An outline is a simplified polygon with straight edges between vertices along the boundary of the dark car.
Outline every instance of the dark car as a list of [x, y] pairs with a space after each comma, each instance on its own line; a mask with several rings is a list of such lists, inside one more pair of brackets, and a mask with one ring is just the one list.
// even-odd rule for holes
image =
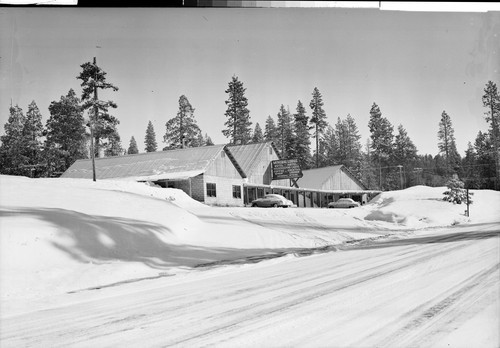
[[268, 194], [261, 198], [257, 199], [251, 202], [251, 206], [254, 207], [284, 207], [284, 208], [293, 206], [293, 202], [280, 195], [276, 194]]
[[361, 205], [360, 204], [352, 199], [348, 198], [342, 198], [338, 200], [339, 201], [329, 203], [328, 206], [328, 208], [351, 208], [358, 207]]

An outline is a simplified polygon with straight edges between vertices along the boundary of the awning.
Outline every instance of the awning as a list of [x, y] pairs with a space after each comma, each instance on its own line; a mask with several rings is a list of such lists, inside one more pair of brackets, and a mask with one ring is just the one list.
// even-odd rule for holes
[[293, 191], [304, 192], [304, 191], [309, 192], [315, 192], [329, 194], [349, 194], [353, 195], [364, 194], [378, 194], [383, 191], [377, 190], [324, 190], [308, 188], [302, 188], [283, 186], [258, 184], [244, 183], [242, 186], [252, 188], [250, 187], [263, 188], [276, 189]]

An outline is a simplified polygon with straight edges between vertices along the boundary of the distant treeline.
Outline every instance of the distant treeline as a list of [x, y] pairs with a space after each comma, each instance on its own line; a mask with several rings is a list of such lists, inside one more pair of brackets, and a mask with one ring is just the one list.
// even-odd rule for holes
[[[439, 151], [438, 156], [420, 155], [403, 125], [399, 124], [396, 131], [390, 121], [383, 116], [379, 106], [375, 103], [371, 106], [369, 124], [370, 138], [363, 144], [354, 118], [349, 114], [342, 118], [338, 117], [334, 124], [329, 124], [323, 106], [323, 98], [318, 88], [314, 88], [309, 104], [310, 116], [302, 102], [298, 100], [293, 113], [281, 103], [276, 118], [268, 116], [263, 127], [258, 123], [252, 125], [243, 83], [234, 75], [228, 84], [224, 127], [222, 132], [231, 144], [243, 144], [273, 141], [283, 158], [297, 158], [303, 169], [343, 164], [371, 189], [394, 190], [416, 185], [443, 186], [449, 178], [458, 176], [468, 188], [500, 190], [500, 96], [496, 84], [490, 80], [486, 85], [482, 99], [485, 115], [489, 128], [487, 132], [479, 132], [462, 157], [458, 152], [451, 118], [446, 111], [442, 111], [440, 119], [436, 114], [436, 138]], [[77, 79], [81, 80], [82, 92], [79, 98], [73, 89], [57, 101], [53, 101], [48, 108], [50, 115], [44, 127], [41, 113], [35, 101], [31, 102], [26, 113], [17, 105], [9, 107], [9, 120], [4, 126], [5, 134], [0, 137], [0, 173], [33, 177], [52, 177], [61, 175], [75, 160], [89, 158], [92, 150], [95, 156], [114, 156], [139, 153], [135, 137], [131, 137], [128, 148], [123, 149], [117, 127], [120, 121], [109, 113], [110, 108], [118, 107], [114, 102], [99, 100], [97, 91], [104, 89], [119, 89], [106, 81], [105, 72], [94, 62], [81, 65], [82, 71]], [[164, 150], [213, 145], [211, 138], [198, 127], [194, 114], [195, 110], [185, 95], [180, 95], [178, 114], [165, 122]], [[144, 141], [145, 152], [153, 152], [158, 150], [154, 128], [150, 120], [146, 126]]]

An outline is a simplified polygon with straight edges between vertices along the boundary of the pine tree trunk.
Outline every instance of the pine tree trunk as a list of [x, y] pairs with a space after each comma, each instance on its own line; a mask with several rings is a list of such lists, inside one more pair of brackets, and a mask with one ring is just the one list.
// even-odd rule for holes
[[[97, 124], [98, 118], [98, 109], [97, 102], [98, 98], [97, 85], [96, 76], [97, 78], [97, 68], [96, 70], [94, 80], [94, 114], [95, 118], [94, 123]], [[95, 157], [95, 153], [92, 153], [93, 178], [94, 183], [96, 180]], [[92, 151], [96, 151], [97, 149], [97, 156], [99, 156], [99, 149], [98, 147], [99, 141], [95, 142], [95, 150], [93, 145], [92, 143], [91, 150]], [[93, 61], [95, 66], [97, 67], [96, 63], [96, 59], [95, 56]], [[91, 143], [95, 141], [94, 140], [92, 136], [91, 139]], [[92, 124], [91, 127], [92, 129]]]
[[495, 179], [495, 190], [499, 190], [500, 188], [500, 154], [499, 141], [497, 132], [498, 126], [496, 122], [494, 111], [493, 103], [490, 103], [491, 115], [492, 129], [493, 141], [493, 145], [495, 153], [496, 178]]
[[318, 126], [316, 123], [316, 168], [319, 168], [319, 139]]

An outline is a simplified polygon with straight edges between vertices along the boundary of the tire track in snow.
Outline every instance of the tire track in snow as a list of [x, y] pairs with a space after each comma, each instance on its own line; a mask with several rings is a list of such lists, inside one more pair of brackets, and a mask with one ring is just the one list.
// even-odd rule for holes
[[[357, 260], [357, 264], [366, 265], [358, 275], [349, 271], [349, 260], [340, 265], [326, 265], [307, 273], [310, 264], [317, 265], [312, 258], [295, 264], [298, 276], [293, 277], [296, 272], [291, 271], [284, 275], [280, 274], [254, 279], [242, 278], [237, 283], [225, 284], [220, 286], [230, 285], [226, 288], [222, 288], [220, 292], [205, 294], [213, 288], [205, 288], [198, 291], [177, 292], [178, 295], [168, 298], [162, 297], [162, 289], [155, 290], [152, 297], [149, 292], [134, 294], [136, 301], [132, 301], [132, 305], [117, 309], [115, 301], [103, 302], [103, 306], [93, 310], [84, 304], [39, 313], [34, 320], [30, 320], [30, 315], [24, 315], [2, 323], [2, 345], [11, 346], [25, 345], [48, 346], [55, 342], [61, 345], [78, 343], [82, 345], [90, 344], [89, 338], [97, 344], [110, 340], [126, 331], [132, 334], [139, 328], [144, 328], [144, 332], [129, 341], [139, 343], [143, 337], [149, 342], [161, 345], [170, 344], [191, 345], [204, 344], [209, 341], [225, 342], [229, 337], [250, 332], [255, 329], [269, 324], [275, 316], [290, 312], [303, 305], [334, 293], [338, 293], [368, 282], [373, 279], [402, 270], [440, 255], [456, 252], [471, 245], [470, 241], [458, 243], [438, 244], [429, 244], [422, 248], [414, 245], [400, 246], [394, 249], [388, 247], [382, 255], [368, 256], [362, 260]], [[164, 327], [160, 336], [147, 329], [155, 327], [163, 323]], [[53, 322], [65, 322], [64, 326], [55, 326]], [[140, 296], [144, 294], [144, 301], [137, 301]], [[189, 334], [185, 334], [185, 327], [190, 327]], [[62, 334], [58, 341], [53, 335]], [[192, 281], [193, 286], [203, 281]], [[268, 284], [275, 276], [276, 282]], [[77, 308], [84, 309], [78, 314]]]
[[[261, 320], [264, 317], [275, 315], [280, 312], [289, 311], [302, 304], [330, 294], [339, 291], [362, 284], [376, 278], [413, 266], [417, 263], [428, 260], [431, 258], [454, 252], [468, 246], [464, 244], [453, 246], [445, 250], [438, 250], [431, 253], [424, 252], [424, 255], [415, 258], [411, 256], [404, 258], [404, 262], [388, 262], [381, 266], [377, 266], [369, 268], [363, 271], [363, 275], [355, 277], [347, 276], [341, 279], [334, 279], [312, 286], [307, 289], [300, 289], [288, 293], [286, 299], [280, 301], [280, 298], [274, 298], [266, 299], [257, 303], [252, 303], [244, 307], [235, 308], [217, 315], [218, 317], [229, 318], [225, 323], [217, 324], [195, 335], [191, 334], [187, 336], [171, 342], [168, 344], [175, 345], [183, 345], [187, 343], [194, 345], [200, 344], [208, 336], [212, 336], [215, 334], [224, 336], [226, 331], [243, 327], [250, 322]], [[387, 267], [388, 268], [380, 270], [380, 267]], [[233, 318], [236, 314], [237, 318]]]
[[[295, 287], [305, 283], [311, 286], [310, 283], [317, 280], [323, 280], [326, 274], [320, 273], [322, 274], [311, 273], [311, 277], [306, 279], [302, 278], [298, 279], [291, 277], [283, 281], [276, 281], [273, 286], [264, 288], [259, 285], [243, 289], [239, 288], [232, 292], [210, 297], [208, 300], [205, 298], [201, 298], [196, 301], [188, 303], [181, 302], [174, 307], [166, 308], [162, 309], [157, 312], [148, 314], [148, 319], [146, 323], [141, 323], [144, 325], [159, 319], [165, 320], [169, 318], [162, 314], [165, 312], [173, 312], [175, 317], [178, 317], [178, 311], [182, 309], [185, 311], [190, 311], [193, 306], [195, 310], [201, 311], [203, 305], [209, 306], [211, 302], [224, 299], [226, 303], [230, 303], [234, 301], [238, 301], [247, 297], [248, 292], [258, 295], [260, 294], [268, 296], [270, 292], [279, 291], [284, 287]], [[347, 262], [340, 265], [336, 265], [336, 270], [342, 270], [349, 267], [349, 263]], [[80, 335], [86, 339], [94, 337], [86, 331]], [[100, 324], [93, 327], [94, 328], [98, 328], [106, 324]], [[172, 299], [172, 302], [178, 302], [177, 299]], [[114, 318], [110, 322], [116, 322]], [[207, 320], [213, 319], [210, 316]], [[235, 294], [242, 295], [240, 296], [235, 296]], [[248, 282], [253, 282], [252, 280], [248, 280]], [[98, 333], [95, 338], [99, 337]], [[188, 297], [196, 297], [192, 295]], [[138, 305], [136, 309], [140, 309]], [[147, 305], [151, 304], [149, 301]], [[294, 272], [290, 272], [292, 275]], [[279, 297], [281, 295], [275, 295]], [[73, 333], [69, 335], [75, 335]]]
[[[316, 286], [315, 281], [324, 281], [325, 275], [321, 272], [311, 274], [305, 278], [295, 279], [293, 275], [284, 281], [275, 282], [270, 286], [263, 288], [259, 285], [244, 288], [240, 287], [235, 291], [241, 295], [237, 297], [234, 293], [215, 294], [207, 298], [201, 295], [207, 290], [200, 290], [199, 296], [191, 292], [182, 294], [176, 298], [171, 298], [169, 302], [174, 305], [163, 307], [156, 313], [148, 313], [148, 318], [155, 320], [167, 320], [178, 315], [178, 310], [202, 310], [201, 306], [206, 306], [213, 302], [224, 300], [238, 301], [247, 297], [247, 292], [254, 295], [265, 294], [268, 299], [273, 292], [279, 292], [275, 297], [280, 297], [280, 292], [283, 287], [294, 288], [298, 286], [297, 294], [303, 293], [302, 285], [306, 284], [310, 289]], [[83, 340], [89, 338], [90, 332], [104, 328], [122, 317], [130, 317], [135, 313], [142, 310], [145, 305], [141, 302], [133, 302], [119, 315], [113, 312], [114, 307], [112, 303], [102, 306], [98, 314], [91, 312], [86, 314], [84, 305], [76, 306], [82, 308], [78, 317], [66, 312], [64, 308], [58, 321], [66, 323], [64, 333], [58, 335], [60, 339], [67, 338], [75, 340], [79, 335]], [[27, 326], [31, 327], [30, 332], [33, 337], [40, 339], [44, 336], [51, 338], [61, 330], [60, 326], [44, 325], [45, 315], [49, 315], [51, 311], [44, 311], [42, 318], [35, 316], [28, 318]], [[6, 340], [26, 332], [26, 327], [21, 327], [5, 337]], [[390, 257], [388, 262], [383, 257], [380, 264], [376, 263], [372, 269], [392, 264], [395, 257]], [[167, 301], [161, 297], [154, 301], [146, 303], [149, 307], [163, 304]], [[341, 271], [349, 267], [348, 263], [336, 266], [336, 271]], [[10, 321], [7, 321], [4, 326], [4, 332], [8, 332]], [[239, 312], [245, 308], [238, 307], [233, 312]], [[404, 259], [411, 259], [413, 255], [406, 255]], [[344, 278], [349, 279], [351, 275], [347, 274]], [[165, 313], [173, 313], [169, 316], [162, 315]], [[83, 325], [86, 323], [93, 323], [88, 326]], [[332, 281], [338, 281], [335, 276]], [[252, 304], [246, 309], [252, 309]], [[422, 252], [416, 249], [417, 254]], [[113, 329], [118, 329], [115, 324]], [[85, 329], [79, 329], [82, 325]], [[121, 323], [128, 325], [125, 321]], [[251, 284], [252, 280], [247, 281]], [[231, 314], [228, 312], [223, 315]], [[184, 299], [188, 300], [187, 304]]]
[[[431, 258], [429, 257], [441, 256], [447, 253], [442, 253], [438, 252], [431, 255], [425, 256], [425, 257], [419, 260], [415, 260], [419, 262], [428, 257]], [[222, 331], [219, 332], [220, 335], [218, 336], [222, 336], [225, 337], [231, 333], [227, 333], [221, 334], [224, 332]], [[460, 246], [456, 248], [452, 248], [455, 250], [446, 250], [449, 252], [456, 251], [461, 248]], [[262, 315], [264, 315], [267, 313], [260, 313], [260, 317], [258, 318], [262, 318]], [[238, 335], [243, 335], [245, 334], [240, 332], [242, 331], [238, 331]], [[264, 326], [265, 326], [270, 324], [267, 320], [266, 323]], [[390, 273], [390, 271], [388, 272], [384, 272], [385, 274]], [[465, 245], [462, 247], [466, 247], [469, 245]], [[404, 268], [399, 268], [399, 270], [402, 270]], [[260, 321], [260, 319], [257, 319], [257, 321]], [[303, 343], [307, 344], [307, 342], [305, 342]], [[287, 309], [289, 308], [285, 308], [285, 310]], [[362, 314], [360, 313], [359, 313], [357, 314]], [[272, 323], [273, 325], [275, 324], [273, 323]], [[188, 342], [191, 343], [191, 341]]]
[[[457, 318], [462, 312], [465, 306], [470, 306], [476, 302], [486, 294], [487, 289], [491, 288], [492, 282], [487, 280], [493, 275], [497, 275], [500, 268], [498, 263], [494, 266], [468, 278], [460, 284], [458, 289], [436, 303], [429, 301], [423, 304], [413, 311], [396, 320], [392, 325], [397, 326], [397, 323], [405, 323], [407, 324], [378, 343], [377, 346], [389, 347], [394, 346], [428, 346], [429, 342], [426, 345], [422, 345], [424, 339], [430, 341], [432, 337], [428, 331], [439, 331], [439, 329], [432, 330], [429, 327], [438, 321], [450, 321], [455, 322]], [[453, 305], [457, 306], [460, 302], [461, 311], [457, 313], [451, 310]]]
[[[115, 314], [115, 304], [110, 301], [109, 305], [105, 300], [99, 303], [99, 313], [86, 313], [87, 304], [80, 304], [70, 307], [80, 314], [76, 317], [64, 307], [32, 314], [19, 316], [25, 323], [24, 327], [15, 328], [16, 324], [13, 318], [4, 322], [2, 336], [7, 340], [27, 332], [26, 327], [30, 327], [30, 335], [39, 339], [44, 336], [51, 336], [56, 335], [62, 328], [46, 323], [46, 316], [52, 315], [60, 317], [56, 321], [65, 322], [65, 331], [58, 337], [75, 339], [79, 335], [84, 339], [88, 339], [89, 333], [104, 326], [119, 322], [117, 318], [132, 317], [133, 313], [140, 311], [144, 308], [144, 303], [135, 301], [137, 296], [134, 296], [133, 301], [121, 310], [122, 314]], [[148, 313], [148, 317], [158, 320], [160, 316], [162, 320], [170, 319], [170, 315], [164, 316], [163, 313], [172, 313], [171, 317], [176, 317], [179, 310], [189, 311], [193, 308], [200, 310], [199, 306], [213, 302], [229, 299], [236, 301], [246, 298], [248, 292], [269, 294], [286, 286], [292, 287], [303, 284], [304, 280], [293, 277], [294, 271], [290, 271], [285, 280], [279, 279], [270, 286], [265, 288], [259, 285], [254, 285], [252, 278], [244, 281], [252, 286], [243, 288], [240, 283], [234, 292], [214, 293], [207, 298], [201, 295], [206, 294], [206, 289], [200, 289], [197, 293], [189, 292], [182, 293], [175, 297], [171, 297], [167, 300], [159, 293], [158, 298], [149, 300], [147, 304], [150, 308], [166, 304], [172, 304], [153, 313]], [[312, 273], [305, 279], [306, 283], [325, 278], [322, 274]], [[346, 270], [349, 266], [348, 261], [336, 266], [339, 271]], [[93, 324], [79, 331], [79, 327], [88, 322]]]
[[[468, 293], [451, 303], [446, 301], [458, 287], [462, 288], [464, 284], [478, 277], [477, 271], [459, 283], [450, 282], [448, 278], [442, 278], [441, 285], [431, 283], [428, 287], [432, 290], [437, 285], [437, 290], [446, 282], [446, 290], [438, 292], [435, 296], [430, 297], [429, 291], [420, 291], [418, 283], [427, 280], [432, 282], [433, 277], [428, 274], [444, 274], [452, 272], [468, 275], [470, 270], [464, 272], [464, 268], [471, 265], [469, 259], [453, 264], [452, 268], [447, 264], [440, 264], [441, 268], [433, 268], [428, 272], [421, 274], [413, 287], [424, 299], [431, 298], [423, 304], [417, 302], [417, 306], [412, 309], [412, 305], [404, 303], [409, 294], [389, 290], [391, 297], [375, 297], [371, 302], [362, 304], [365, 308], [361, 311], [357, 310], [355, 314], [349, 313], [344, 316], [340, 312], [342, 322], [335, 321], [334, 330], [349, 330], [349, 326], [358, 318], [368, 317], [385, 309], [395, 308], [402, 301], [409, 312], [393, 320], [383, 317], [374, 325], [365, 324], [362, 331], [357, 333], [360, 339], [343, 338], [345, 342], [351, 342], [342, 346], [354, 347], [367, 346], [366, 342], [370, 342], [370, 346], [383, 347], [396, 347], [419, 346], [428, 347], [433, 344], [422, 344], [423, 341], [435, 341], [437, 336], [442, 336], [451, 331], [462, 322], [471, 317], [464, 314], [464, 309], [476, 314], [483, 307], [488, 304], [487, 297], [492, 295], [482, 294], [483, 289], [490, 291], [498, 289], [499, 281], [497, 272], [498, 264], [485, 271], [485, 277], [497, 275], [486, 282], [481, 281], [477, 288], [472, 293]], [[408, 329], [408, 334], [414, 335], [419, 333], [419, 336], [411, 341], [403, 341], [404, 337], [396, 339], [393, 334], [405, 324], [421, 315], [429, 319], [436, 309], [454, 313], [443, 316], [435, 315], [431, 328], [426, 326], [424, 330], [417, 327]], [[321, 342], [331, 342], [334, 335], [324, 333], [325, 327], [317, 325], [301, 340], [294, 339], [293, 346], [301, 346], [310, 344], [310, 337], [316, 337]], [[491, 256], [498, 259], [498, 247], [494, 247], [487, 252]], [[475, 269], [481, 263], [478, 259], [471, 268]], [[383, 341], [384, 338], [388, 340], [393, 337], [394, 341], [389, 342]], [[384, 292], [378, 284], [377, 292]], [[487, 253], [483, 253], [481, 257], [488, 257]], [[450, 305], [444, 309], [443, 304]], [[335, 311], [336, 317], [340, 314]], [[481, 306], [476, 304], [481, 301]], [[475, 245], [482, 242], [479, 240]]]

